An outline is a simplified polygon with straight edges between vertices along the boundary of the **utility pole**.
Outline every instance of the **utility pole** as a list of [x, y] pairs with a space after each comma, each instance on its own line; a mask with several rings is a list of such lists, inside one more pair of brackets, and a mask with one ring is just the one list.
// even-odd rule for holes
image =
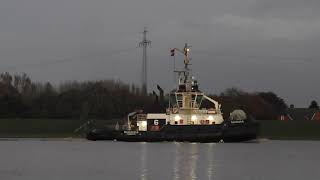
[[143, 33], [143, 40], [139, 43], [139, 47], [142, 47], [143, 51], [142, 64], [142, 84], [141, 82], [142, 88], [142, 92], [143, 94], [147, 94], [147, 47], [151, 45], [151, 41], [147, 39], [147, 32], [148, 32], [146, 27], [145, 26]]

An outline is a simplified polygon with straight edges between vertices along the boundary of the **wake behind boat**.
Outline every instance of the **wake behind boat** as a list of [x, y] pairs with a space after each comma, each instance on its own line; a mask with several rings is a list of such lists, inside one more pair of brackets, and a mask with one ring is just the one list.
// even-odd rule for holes
[[142, 141], [148, 142], [163, 141], [177, 141], [200, 142], [241, 142], [256, 139], [258, 132], [258, 123], [251, 119], [244, 111], [239, 109], [233, 111], [228, 119], [224, 120], [222, 115], [221, 104], [215, 100], [205, 95], [199, 88], [198, 82], [191, 74], [189, 54], [190, 48], [186, 43], [183, 50], [175, 49], [170, 51], [174, 53], [176, 51], [184, 54], [184, 66], [183, 70], [177, 71], [178, 83], [177, 88], [171, 91], [169, 95], [169, 103], [165, 113], [146, 113], [138, 111], [128, 114], [126, 128], [120, 130], [118, 126], [114, 129], [93, 129], [87, 133], [87, 139], [92, 140], [106, 140], [129, 141], [139, 142]]

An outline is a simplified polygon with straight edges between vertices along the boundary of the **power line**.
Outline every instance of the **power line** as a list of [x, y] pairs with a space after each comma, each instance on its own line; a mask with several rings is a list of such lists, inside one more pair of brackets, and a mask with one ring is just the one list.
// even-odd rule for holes
[[124, 53], [129, 52], [136, 49], [136, 47], [134, 48], [130, 48], [118, 50], [115, 50], [108, 53], [99, 54], [95, 53], [89, 53], [89, 54], [76, 57], [67, 57], [55, 60], [43, 62], [31, 63], [21, 65], [13, 66], [9, 66], [4, 68], [0, 68], [4, 71], [7, 71], [19, 69], [19, 68], [28, 66], [33, 67], [44, 67], [50, 65], [60, 64], [65, 63], [76, 61], [80, 60], [78, 59], [90, 58], [91, 61], [93, 58], [94, 57], [108, 57]]
[[[129, 48], [117, 50], [114, 50], [110, 52], [106, 53], [101, 53], [101, 54], [93, 52], [88, 54], [76, 57], [67, 57], [61, 58], [54, 60], [42, 62], [30, 63], [13, 66], [11, 66], [0, 68], [0, 70], [5, 71], [12, 71], [16, 70], [20, 68], [29, 67], [34, 67], [36, 68], [41, 67], [45, 67], [51, 65], [61, 64], [71, 62], [77, 61], [80, 59], [89, 58], [84, 60], [87, 61], [90, 57], [90, 60], [97, 60], [93, 58], [96, 57], [108, 57], [125, 53], [127, 53], [136, 49], [138, 48], [134, 47], [133, 48]], [[264, 55], [247, 55], [243, 54], [225, 53], [213, 53], [206, 51], [197, 51], [195, 50], [191, 53], [195, 54], [199, 54], [206, 55], [212, 57], [230, 57], [250, 59], [254, 59], [258, 60], [265, 59], [278, 61], [284, 63], [310, 63], [315, 62], [317, 58], [303, 57], [293, 57], [269, 55], [268, 56]], [[145, 64], [147, 63], [143, 63], [142, 73], [142, 80], [146, 82], [147, 78], [144, 78], [144, 73], [146, 76], [147, 69], [146, 71], [147, 65]], [[143, 61], [144, 62], [147, 60], [143, 60]]]

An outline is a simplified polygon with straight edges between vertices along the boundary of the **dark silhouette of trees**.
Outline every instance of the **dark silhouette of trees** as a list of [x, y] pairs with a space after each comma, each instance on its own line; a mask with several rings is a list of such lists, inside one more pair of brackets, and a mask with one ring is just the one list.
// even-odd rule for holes
[[[121, 118], [125, 117], [128, 113], [138, 109], [143, 109], [149, 112], [165, 112], [168, 100], [168, 96], [163, 100], [156, 102], [156, 98], [152, 95], [144, 95], [138, 86], [126, 84], [120, 81], [109, 80], [89, 81], [85, 82], [71, 81], [62, 83], [58, 85], [53, 85], [48, 82], [41, 83], [33, 82], [25, 73], [12, 75], [8, 73], [2, 73], [0, 76], [0, 118], [53, 118], [57, 119], [61, 118], [86, 119], [92, 118], [95, 119], [106, 119]], [[271, 92], [248, 93], [236, 88], [230, 88], [218, 95], [210, 95], [222, 104], [222, 110], [226, 119], [234, 109], [242, 109], [257, 119], [274, 119], [288, 108], [283, 99], [279, 98], [275, 93]], [[315, 101], [311, 107], [315, 107], [319, 108]], [[208, 105], [207, 102], [203, 102], [204, 106]]]
[[218, 102], [222, 104], [222, 109], [224, 118], [228, 118], [230, 113], [235, 109], [242, 109], [246, 112], [252, 116], [257, 119], [263, 120], [267, 120], [276, 119], [278, 115], [284, 114], [282, 113], [286, 111], [287, 106], [283, 99], [279, 98], [276, 94], [272, 92], [268, 92], [248, 93], [241, 90], [237, 88], [233, 87], [234, 88], [229, 88], [224, 91], [219, 95], [211, 95], [212, 98], [217, 100]]
[[309, 106], [310, 109], [319, 109], [319, 107], [318, 103], [314, 100], [312, 101], [311, 102]]
[[271, 92], [261, 92], [257, 94], [267, 102], [272, 105], [272, 107], [275, 112], [283, 114], [286, 110], [288, 107], [282, 98], [278, 97], [275, 93]]
[[2, 73], [0, 76], [0, 117], [17, 118], [75, 118], [86, 119], [90, 118], [105, 119], [109, 119], [123, 117], [128, 113], [136, 109], [142, 109], [152, 104], [154, 100], [152, 96], [140, 94], [141, 90], [134, 85], [128, 85], [118, 81], [108, 80], [83, 82], [73, 81], [63, 83], [56, 87], [49, 82], [41, 83], [32, 82], [30, 78], [25, 74], [17, 74], [13, 76], [8, 73]]

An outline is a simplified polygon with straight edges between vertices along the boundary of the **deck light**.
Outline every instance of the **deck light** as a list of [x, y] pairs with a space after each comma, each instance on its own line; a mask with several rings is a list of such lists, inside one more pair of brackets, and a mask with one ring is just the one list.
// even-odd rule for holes
[[146, 121], [142, 121], [141, 123], [142, 127], [146, 127], [147, 126], [147, 122]]
[[192, 121], [196, 121], [197, 120], [197, 116], [196, 115], [192, 115], [191, 118]]
[[182, 118], [178, 115], [177, 115], [174, 117], [175, 121], [178, 121]]
[[208, 120], [212, 121], [213, 120], [213, 116], [211, 115], [209, 115], [208, 118]]

